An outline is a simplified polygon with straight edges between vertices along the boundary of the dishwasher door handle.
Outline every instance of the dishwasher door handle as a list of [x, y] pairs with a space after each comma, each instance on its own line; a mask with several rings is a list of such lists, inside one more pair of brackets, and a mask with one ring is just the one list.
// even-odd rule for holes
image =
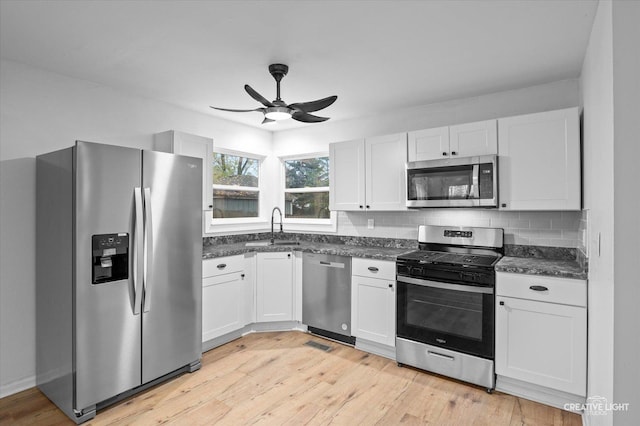
[[334, 262], [320, 261], [319, 260], [318, 265], [325, 267], [339, 268], [343, 269], [345, 268], [345, 264], [340, 262]]

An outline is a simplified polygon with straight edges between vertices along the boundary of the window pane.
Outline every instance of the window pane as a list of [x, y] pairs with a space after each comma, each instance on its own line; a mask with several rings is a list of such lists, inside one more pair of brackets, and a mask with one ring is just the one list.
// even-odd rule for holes
[[259, 183], [258, 179], [259, 173], [259, 160], [255, 159], [232, 155], [218, 153], [214, 153], [213, 170], [213, 183], [221, 185], [231, 185], [251, 187], [258, 187]]
[[255, 191], [238, 191], [213, 189], [213, 210], [212, 214], [214, 219], [221, 218], [258, 217], [259, 213], [259, 192]]
[[286, 180], [286, 188], [324, 187], [329, 186], [329, 157], [319, 157], [317, 158], [295, 160], [287, 160], [284, 162], [285, 166]]
[[329, 192], [306, 192], [304, 193], [285, 193], [285, 217], [292, 218], [301, 218], [328, 219], [330, 216], [330, 212], [328, 207], [329, 203]]

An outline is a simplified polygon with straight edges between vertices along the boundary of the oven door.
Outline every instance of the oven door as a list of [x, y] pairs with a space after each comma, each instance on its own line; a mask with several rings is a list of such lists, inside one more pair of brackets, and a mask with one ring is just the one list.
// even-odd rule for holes
[[397, 336], [399, 337], [490, 359], [494, 358], [494, 288], [440, 282], [397, 275]]
[[428, 207], [497, 207], [497, 156], [481, 156], [464, 158], [415, 162], [407, 163], [407, 207], [415, 208]]

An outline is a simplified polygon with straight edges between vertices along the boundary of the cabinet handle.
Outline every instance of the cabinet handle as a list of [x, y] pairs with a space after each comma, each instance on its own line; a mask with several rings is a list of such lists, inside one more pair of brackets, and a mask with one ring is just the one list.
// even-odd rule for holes
[[369, 268], [368, 266], [368, 270], [372, 272], [377, 272], [380, 270], [376, 267], [374, 267], [370, 266]]
[[531, 290], [538, 291], [548, 291], [548, 288], [544, 286], [537, 285], [533, 285], [529, 287]]
[[210, 205], [207, 207], [212, 208], [213, 208], [213, 205]]
[[499, 304], [500, 306], [504, 306], [505, 305], [504, 301], [500, 301]]
[[389, 289], [393, 292], [394, 291], [394, 287], [393, 283], [389, 283], [388, 285]]
[[447, 156], [448, 153], [447, 152], [443, 152], [442, 154], [443, 156]]
[[240, 278], [244, 280], [245, 276], [245, 275], [244, 273], [240, 275], [242, 277]]
[[362, 209], [363, 207], [363, 205], [359, 205], [359, 208]]
[[222, 264], [218, 264], [217, 267], [218, 269], [222, 269], [226, 268], [227, 265], [223, 263]]
[[506, 203], [502, 203], [501, 206], [502, 207], [507, 207], [507, 204]]
[[366, 205], [366, 208], [369, 209], [370, 207], [370, 205]]
[[287, 257], [290, 258], [291, 256], [290, 252], [289, 254], [288, 252]]
[[457, 155], [457, 152], [456, 151], [452, 151], [451, 154], [452, 155]]

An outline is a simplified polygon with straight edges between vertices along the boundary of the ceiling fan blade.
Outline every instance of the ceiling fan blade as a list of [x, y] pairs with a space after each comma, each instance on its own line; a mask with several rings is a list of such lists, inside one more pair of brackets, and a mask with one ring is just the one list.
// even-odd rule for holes
[[255, 100], [259, 102], [268, 107], [270, 107], [274, 106], [274, 104], [270, 102], [265, 98], [253, 89], [247, 84], [245, 84], [244, 88], [247, 93]]
[[321, 122], [325, 121], [329, 119], [328, 117], [321, 117], [306, 113], [307, 112], [295, 111], [294, 111], [292, 115], [292, 119], [297, 120], [295, 121], [310, 123]]
[[313, 101], [290, 104], [289, 107], [290, 108], [301, 111], [306, 113], [311, 112], [318, 111], [327, 107], [334, 103], [337, 99], [336, 95]]
[[210, 108], [223, 111], [234, 112], [264, 112], [264, 108], [248, 109], [234, 109], [222, 108], [210, 106]]

